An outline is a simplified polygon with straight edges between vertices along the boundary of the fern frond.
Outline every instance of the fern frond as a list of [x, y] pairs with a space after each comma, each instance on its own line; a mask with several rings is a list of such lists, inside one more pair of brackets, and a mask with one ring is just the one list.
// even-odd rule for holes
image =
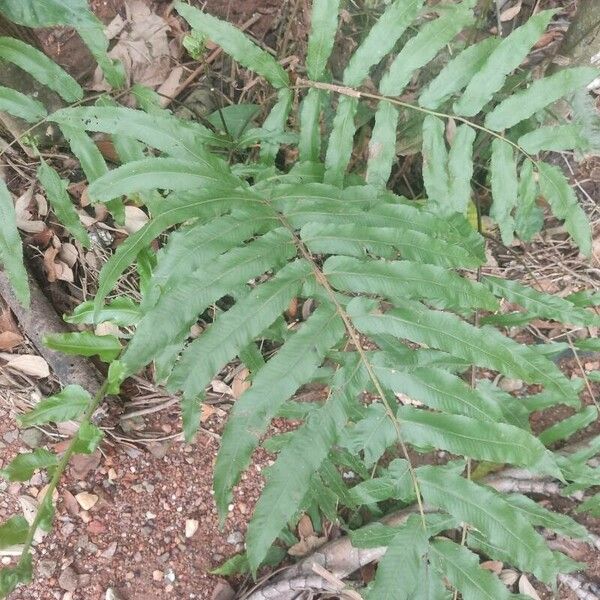
[[490, 210], [490, 215], [494, 220], [498, 224], [504, 244], [509, 245], [513, 242], [513, 234], [515, 226], [512, 212], [518, 201], [518, 192], [517, 167], [512, 146], [499, 139], [493, 139], [492, 144], [491, 169], [490, 174], [492, 193], [494, 201]]
[[444, 510], [462, 521], [471, 523], [485, 536], [489, 543], [503, 549], [513, 564], [528, 572], [532, 572], [542, 581], [551, 582], [555, 576], [556, 570], [555, 561], [542, 536], [538, 534], [522, 514], [494, 492], [486, 487], [467, 480], [457, 475], [431, 467], [421, 467], [418, 471], [418, 477], [423, 495], [427, 503]]
[[4, 86], [0, 86], [0, 110], [22, 119], [30, 123], [36, 123], [47, 116], [47, 112], [42, 103], [19, 92], [10, 88]]
[[52, 60], [40, 51], [20, 40], [8, 37], [0, 37], [0, 58], [14, 64], [29, 74], [40, 83], [55, 91], [67, 102], [74, 102], [83, 99], [83, 90], [75, 80]]
[[0, 177], [0, 259], [18, 299], [23, 306], [29, 306], [30, 296], [28, 278], [23, 262], [23, 250], [16, 223], [16, 216], [15, 209], [10, 192]]
[[493, 95], [501, 89], [508, 74], [519, 66], [535, 43], [539, 40], [554, 14], [554, 10], [546, 10], [535, 15], [505, 38], [500, 43], [487, 58], [483, 66], [470, 80], [460, 99], [454, 103], [454, 112], [459, 115], [468, 117], [476, 115], [491, 99]]

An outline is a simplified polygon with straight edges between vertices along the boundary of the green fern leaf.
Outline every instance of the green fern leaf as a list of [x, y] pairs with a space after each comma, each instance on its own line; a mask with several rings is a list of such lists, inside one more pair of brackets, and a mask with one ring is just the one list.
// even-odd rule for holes
[[155, 304], [158, 297], [167, 290], [174, 289], [179, 286], [182, 281], [199, 268], [209, 263], [222, 253], [227, 251], [258, 234], [267, 232], [281, 224], [267, 207], [247, 205], [241, 210], [236, 209], [232, 214], [214, 219], [207, 223], [202, 221], [180, 229], [171, 234], [167, 243], [157, 254], [157, 264], [153, 271], [149, 288], [145, 291], [141, 306], [145, 312]]
[[29, 427], [36, 425], [45, 424], [51, 422], [61, 422], [79, 418], [91, 402], [91, 397], [88, 392], [78, 385], [68, 385], [61, 391], [54, 395], [42, 400], [31, 410], [26, 413], [19, 415], [18, 419], [19, 423], [22, 427]]
[[502, 423], [484, 422], [460, 415], [449, 415], [425, 411], [402, 405], [398, 410], [398, 416], [401, 422], [401, 433], [405, 441], [419, 447], [442, 448], [452, 453], [500, 464], [514, 464], [561, 478], [560, 472], [550, 453], [546, 450], [539, 440], [530, 433], [510, 425]]
[[420, 95], [419, 100], [420, 106], [434, 110], [450, 98], [454, 94], [467, 86], [474, 75], [482, 68], [492, 51], [496, 49], [500, 42], [500, 38], [490, 37], [478, 43], [470, 46], [453, 58], [429, 84]]
[[[285, 309], [292, 298], [298, 296], [304, 279], [312, 273], [310, 266], [302, 260], [297, 260], [280, 270], [273, 279], [257, 287], [225, 313], [219, 315], [211, 327], [186, 348], [169, 381], [169, 389], [182, 389], [187, 398], [195, 398], [202, 394], [213, 376], [230, 360], [273, 322]], [[190, 365], [195, 365], [191, 370]]]
[[202, 268], [178, 282], [172, 293], [164, 293], [159, 299], [156, 305], [145, 313], [121, 360], [126, 364], [128, 373], [134, 373], [155, 358], [165, 346], [176, 341], [182, 333], [186, 335], [191, 326], [202, 312], [213, 303], [253, 278], [274, 267], [281, 266], [296, 253], [292, 237], [286, 230], [279, 229], [269, 233], [244, 247], [235, 249], [225, 254], [215, 257]]
[[325, 183], [342, 187], [343, 182], [346, 169], [350, 159], [353, 148], [353, 141], [355, 130], [355, 116], [358, 105], [358, 98], [347, 96], [341, 96], [338, 100], [338, 105], [336, 114], [333, 122], [333, 126], [329, 141], [325, 160], [326, 170], [324, 180]]
[[37, 173], [38, 180], [45, 190], [50, 204], [60, 221], [77, 241], [87, 248], [90, 247], [90, 240], [86, 230], [81, 223], [78, 215], [66, 190], [66, 182], [60, 178], [59, 174], [43, 160], [38, 168]]
[[[277, 136], [284, 133], [286, 124], [292, 104], [293, 95], [291, 90], [287, 88], [283, 88], [278, 91], [278, 100], [263, 123], [263, 129], [267, 136]], [[267, 139], [263, 143], [261, 147], [260, 159], [263, 164], [273, 164], [279, 150], [279, 144], [272, 142]]]
[[16, 516], [7, 520], [4, 524], [0, 525], [0, 550], [21, 544], [23, 544], [28, 533], [29, 525], [23, 516]]
[[[476, 390], [471, 389], [462, 379], [446, 371], [434, 368], [417, 368], [409, 371], [399, 370], [393, 362], [388, 359], [384, 362], [380, 360], [373, 360], [373, 368], [381, 384], [395, 393], [407, 394], [411, 399], [421, 402], [427, 406], [444, 412], [472, 417], [481, 421], [496, 421], [501, 422], [503, 418], [502, 413], [497, 405], [490, 401]], [[383, 358], [388, 358], [384, 353]]]
[[319, 80], [323, 75], [327, 66], [327, 62], [333, 48], [338, 20], [339, 0], [315, 0], [312, 4], [311, 19], [311, 28], [309, 36], [306, 60], [306, 66], [309, 77], [313, 80]]
[[433, 565], [439, 573], [447, 577], [452, 585], [461, 593], [461, 597], [465, 600], [508, 600], [512, 595], [501, 581], [489, 571], [480, 567], [478, 556], [466, 548], [449, 540], [437, 539], [430, 544], [429, 556]]
[[539, 166], [539, 183], [541, 192], [550, 205], [552, 211], [557, 218], [564, 220], [566, 229], [584, 256], [590, 256], [592, 251], [591, 232], [590, 224], [585, 213], [579, 204], [576, 196], [567, 179], [558, 167], [542, 162]]
[[76, 333], [53, 334], [43, 336], [43, 344], [52, 350], [56, 350], [69, 355], [77, 355], [89, 357], [97, 355], [104, 362], [110, 362], [120, 354], [122, 347], [117, 337], [112, 335], [96, 335], [90, 332], [74, 332]]
[[490, 215], [499, 226], [503, 243], [509, 245], [513, 242], [515, 225], [512, 212], [518, 201], [518, 184], [515, 159], [513, 149], [508, 143], [496, 138], [492, 142], [492, 152], [490, 174], [493, 202], [490, 211]]
[[23, 262], [23, 252], [21, 240], [17, 228], [15, 210], [11, 195], [4, 181], [0, 177], [0, 258], [10, 282], [20, 303], [27, 308], [30, 302], [30, 296], [27, 272]]
[[451, 592], [446, 589], [444, 577], [435, 572], [435, 571], [428, 562], [422, 560], [421, 569], [419, 577], [420, 585], [416, 592], [413, 600], [451, 600], [453, 596]]
[[450, 9], [438, 18], [424, 25], [416, 35], [408, 41], [394, 60], [386, 74], [382, 77], [379, 89], [382, 94], [388, 96], [397, 96], [401, 94], [416, 70], [428, 64], [444, 46], [450, 42], [461, 30], [474, 22], [473, 12], [460, 5]]
[[74, 155], [79, 159], [81, 167], [86, 177], [90, 183], [101, 177], [103, 175], [108, 172], [108, 168], [104, 159], [99, 149], [90, 137], [86, 134], [84, 129], [77, 127], [63, 121], [60, 126], [62, 132], [69, 144]]
[[[413, 483], [410, 474], [409, 466], [407, 461], [403, 459], [394, 459], [387, 468], [382, 476], [364, 481], [354, 486], [349, 490], [351, 498], [355, 505], [370, 505], [379, 502], [391, 499], [398, 499], [405, 503], [410, 503], [415, 498]], [[357, 545], [354, 535], [352, 538], [353, 545]]]
[[439, 207], [445, 206], [449, 193], [449, 181], [447, 169], [448, 154], [444, 138], [445, 124], [440, 118], [427, 114], [423, 122], [423, 145], [422, 149], [423, 163], [422, 173], [424, 185], [427, 193], [428, 199], [434, 206]]
[[215, 217], [228, 210], [237, 201], [242, 202], [251, 202], [256, 200], [254, 196], [244, 191], [232, 191], [209, 187], [196, 193], [170, 195], [168, 199], [168, 206], [159, 214], [138, 231], [127, 238], [105, 264], [100, 273], [98, 289], [94, 300], [96, 313], [99, 314], [104, 300], [117, 281], [119, 277], [134, 261], [140, 252], [165, 230], [172, 226], [191, 219], [203, 217]]
[[216, 161], [212, 161], [213, 165], [200, 165], [196, 162], [173, 158], [148, 158], [125, 164], [107, 173], [92, 183], [88, 189], [89, 196], [92, 201], [106, 201], [118, 196], [156, 189], [162, 189], [180, 191], [186, 191], [203, 188], [210, 185], [217, 185], [230, 184], [234, 188], [237, 180], [232, 175], [228, 175], [222, 165]]
[[550, 76], [535, 81], [525, 90], [512, 95], [495, 107], [493, 111], [487, 114], [485, 121], [486, 127], [498, 131], [509, 128], [528, 118], [550, 104], [584, 87], [596, 78], [600, 73], [597, 69], [590, 67], [579, 67], [568, 69], [564, 69]]
[[543, 211], [537, 206], [536, 201], [538, 194], [538, 186], [531, 161], [524, 161], [519, 174], [518, 195], [518, 200], [515, 212], [515, 229], [520, 238], [525, 241], [531, 240], [536, 233], [540, 231], [543, 225]]
[[273, 57], [255, 44], [243, 33], [232, 25], [179, 1], [174, 5], [180, 15], [189, 23], [193, 30], [198, 31], [223, 48], [224, 51], [245, 67], [261, 75], [276, 88], [281, 88], [289, 86], [289, 79], [286, 73]]
[[542, 151], [558, 151], [577, 149], [586, 149], [588, 145], [588, 141], [585, 137], [581, 123], [572, 123], [572, 124], [541, 127], [521, 136], [518, 140], [518, 144], [522, 147], [524, 151], [530, 154], [536, 154]]
[[426, 265], [409, 261], [362, 261], [350, 257], [334, 256], [326, 260], [323, 269], [331, 284], [338, 289], [358, 293], [374, 293], [401, 304], [403, 299], [408, 298], [420, 299], [424, 298], [433, 302], [439, 307], [459, 310], [479, 307], [486, 310], [498, 310], [498, 302], [482, 285], [463, 278], [453, 272], [434, 265]]
[[359, 224], [331, 225], [312, 222], [302, 228], [301, 233], [302, 240], [316, 253], [343, 254], [360, 258], [367, 256], [367, 251], [385, 258], [395, 258], [398, 250], [404, 258], [414, 261], [428, 263], [444, 267], [454, 267], [465, 266], [466, 262], [474, 262], [461, 247], [444, 243], [443, 241], [413, 230], [387, 227], [367, 227]]
[[107, 80], [112, 86], [119, 87], [123, 85], [125, 78], [124, 70], [121, 64], [110, 59], [107, 54], [108, 43], [102, 22], [93, 14], [89, 8], [87, 0], [46, 0], [42, 3], [31, 0], [4, 0], [0, 5], [0, 10], [13, 22], [29, 27], [39, 27], [70, 26], [75, 28], [103, 71]]
[[47, 112], [44, 106], [40, 102], [29, 97], [17, 91], [7, 87], [0, 86], [0, 110], [22, 119], [30, 123], [35, 123], [42, 120], [47, 116]]
[[454, 105], [454, 112], [459, 115], [470, 117], [476, 115], [491, 99], [494, 93], [500, 90], [505, 82], [506, 76], [520, 65], [534, 44], [540, 38], [554, 14], [554, 10], [545, 10], [532, 17], [523, 25], [515, 30], [508, 36], [502, 40], [489, 56], [482, 67], [470, 80], [462, 96]]
[[77, 306], [70, 315], [63, 315], [63, 320], [68, 323], [93, 325], [108, 321], [112, 322], [119, 326], [129, 326], [134, 325], [141, 319], [142, 314], [138, 304], [133, 299], [127, 297], [117, 298], [100, 310], [96, 318], [94, 314], [94, 301], [87, 301]]
[[423, 0], [393, 0], [387, 7], [350, 58], [343, 75], [343, 84], [352, 87], [358, 87], [368, 75], [371, 68], [379, 63], [394, 47], [397, 41], [415, 19], [423, 3]]
[[57, 464], [58, 460], [57, 455], [41, 448], [39, 448], [31, 452], [17, 455], [6, 467], [0, 470], [0, 475], [9, 481], [27, 481], [32, 477], [36, 470], [43, 469], [51, 469]]
[[546, 445], [550, 445], [557, 441], [566, 439], [597, 420], [598, 412], [595, 406], [587, 406], [584, 410], [560, 421], [546, 429], [539, 434], [539, 438], [542, 443]]
[[380, 187], [385, 187], [389, 178], [396, 155], [396, 133], [399, 115], [398, 110], [389, 102], [383, 100], [379, 103], [375, 119], [375, 123], [369, 145], [369, 154], [366, 178], [368, 184]]
[[504, 549], [512, 564], [525, 571], [532, 572], [542, 581], [551, 584], [556, 574], [554, 558], [543, 539], [533, 528], [524, 516], [493, 491], [440, 468], [427, 466], [419, 468], [418, 473], [419, 485], [425, 501], [429, 504], [445, 510], [458, 519], [472, 525], [485, 536], [489, 543]]
[[49, 119], [59, 124], [66, 123], [90, 131], [131, 137], [174, 157], [197, 161], [203, 164], [207, 157], [205, 145], [214, 142], [218, 142], [218, 137], [209, 130], [198, 124], [177, 119], [165, 111], [158, 114], [149, 114], [145, 112], [123, 107], [96, 106], [86, 107], [65, 108], [52, 113]]
[[520, 511], [529, 521], [532, 525], [542, 527], [554, 531], [560, 535], [576, 539], [585, 539], [589, 536], [586, 528], [567, 515], [548, 510], [530, 498], [521, 494], [510, 494], [502, 496], [509, 504]]
[[448, 198], [445, 204], [438, 207], [440, 215], [456, 212], [466, 215], [471, 196], [471, 180], [473, 172], [473, 146], [475, 139], [475, 130], [465, 124], [457, 128], [450, 150], [448, 158]]
[[364, 334], [390, 334], [399, 338], [405, 338], [445, 351], [479, 366], [500, 371], [510, 377], [519, 378], [525, 381], [542, 383], [549, 389], [561, 394], [566, 399], [576, 396], [569, 382], [553, 363], [538, 353], [535, 349], [519, 344], [504, 336], [494, 328], [487, 326], [477, 328], [449, 313], [430, 310], [414, 302], [406, 301], [402, 308], [395, 308], [384, 314], [364, 314], [362, 304], [357, 298], [348, 305], [348, 310], [354, 310], [353, 322]]
[[322, 91], [315, 89], [310, 89], [302, 102], [300, 113], [300, 128], [298, 148], [299, 148], [299, 156], [301, 161], [318, 161], [321, 149], [320, 123], [321, 105], [324, 95]]
[[342, 446], [354, 453], [364, 452], [363, 462], [367, 468], [371, 468], [391, 445], [398, 442], [398, 434], [385, 409], [381, 403], [375, 403], [370, 405], [364, 410], [363, 417], [354, 425], [346, 431], [341, 442]]
[[74, 440], [73, 452], [77, 454], [92, 454], [97, 448], [102, 440], [104, 435], [102, 431], [96, 426], [87, 421], [80, 424], [75, 441]]
[[9, 37], [0, 37], [0, 58], [14, 64], [31, 75], [36, 80], [56, 92], [67, 102], [74, 102], [83, 99], [83, 90], [75, 80], [52, 60], [40, 51], [17, 39]]
[[16, 567], [10, 568], [0, 568], [0, 598], [5, 598], [16, 589], [19, 584], [25, 584], [31, 582], [33, 576], [32, 561], [31, 553], [22, 557]]
[[[298, 511], [303, 498], [313, 476], [320, 469], [348, 419], [349, 405], [366, 383], [365, 371], [359, 368], [356, 359], [336, 372], [331, 390], [323, 406], [311, 412], [306, 421], [280, 453], [275, 463], [269, 470], [267, 484], [257, 503], [252, 519], [249, 524], [246, 539], [250, 564], [254, 572], [264, 559], [269, 548], [281, 531]], [[343, 332], [342, 324], [329, 310], [325, 310], [316, 321], [314, 314], [305, 325], [314, 328], [327, 326], [330, 331], [323, 331], [330, 344], [335, 344]], [[239, 433], [249, 431], [244, 419], [240, 419], [236, 428]], [[300, 357], [305, 362], [311, 360], [313, 371], [319, 357], [310, 358]], [[247, 404], [246, 410], [250, 416], [255, 413], [254, 405]], [[232, 464], [235, 455], [231, 452], [225, 455]], [[232, 475], [225, 475], [225, 481], [231, 487]], [[262, 400], [261, 396], [252, 395], [253, 400]], [[302, 365], [307, 374], [311, 367]], [[293, 336], [286, 344], [290, 344], [297, 336]], [[232, 432], [231, 444], [236, 442]], [[264, 430], [264, 419], [260, 425]], [[222, 506], [227, 507], [224, 498]], [[272, 415], [273, 406], [268, 412]], [[254, 421], [257, 417], [249, 416]], [[263, 371], [259, 371], [257, 379]], [[244, 455], [249, 451], [245, 448]]]
[[[343, 323], [334, 309], [324, 306], [318, 308], [304, 325], [287, 341], [273, 358], [256, 374], [251, 387], [236, 403], [224, 432], [215, 470], [215, 492], [217, 505], [221, 519], [225, 518], [233, 487], [238, 480], [261, 436], [276, 413], [278, 407], [294, 393], [299, 387], [310, 379], [322, 361], [326, 352], [342, 338], [344, 331]], [[254, 556], [254, 547], [249, 556], [251, 565], [258, 566], [271, 543], [265, 542], [259, 546], [259, 552]], [[279, 514], [269, 529], [269, 536], [276, 537], [286, 523]], [[271, 508], [282, 510], [286, 508], [277, 506]], [[287, 374], [282, 379], [282, 368]], [[301, 502], [303, 494], [295, 501]]]
[[495, 296], [504, 298], [509, 302], [518, 304], [533, 315], [575, 325], [600, 325], [600, 316], [590, 311], [579, 308], [567, 300], [554, 295], [546, 294], [521, 284], [517, 281], [506, 280], [491, 276], [484, 276], [483, 282]]
[[367, 595], [367, 600], [411, 600], [419, 584], [420, 567], [423, 555], [427, 552], [429, 541], [428, 533], [419, 516], [411, 515], [393, 538], [379, 563], [373, 584]]

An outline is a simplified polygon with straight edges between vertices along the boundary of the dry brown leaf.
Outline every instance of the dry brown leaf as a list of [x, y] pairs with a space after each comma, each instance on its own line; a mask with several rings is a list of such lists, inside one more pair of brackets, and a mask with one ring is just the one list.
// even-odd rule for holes
[[325, 544], [328, 540], [326, 536], [320, 537], [313, 535], [303, 539], [293, 545], [288, 549], [288, 553], [290, 556], [301, 557], [308, 555], [318, 548]]
[[72, 283], [74, 282], [74, 274], [71, 268], [64, 262], [59, 260], [55, 262], [55, 267], [56, 279]]
[[24, 232], [33, 234], [42, 232], [47, 228], [44, 222], [37, 220], [33, 221], [29, 220], [25, 220], [17, 218], [16, 223], [18, 228]]
[[[143, 0], [127, 0], [125, 6], [127, 17], [126, 27], [121, 27], [120, 21], [111, 23], [108, 27], [109, 33], [120, 30], [119, 39], [109, 53], [110, 58], [119, 60], [124, 67], [129, 85], [136, 83], [155, 88], [164, 82], [171, 71], [171, 57], [167, 34], [169, 27], [166, 21], [152, 12]], [[92, 88], [96, 91], [103, 91], [111, 89], [99, 67], [94, 74]]]
[[523, 594], [532, 598], [535, 600], [541, 600], [540, 596], [537, 593], [535, 589], [524, 573], [519, 579], [518, 587], [519, 593]]
[[59, 254], [60, 259], [70, 267], [72, 268], [76, 263], [78, 259], [79, 255], [77, 248], [73, 244], [69, 243], [63, 243], [60, 249]]
[[209, 404], [202, 404], [201, 411], [201, 422], [205, 422], [206, 421], [213, 415], [217, 412], [217, 409], [213, 406]]
[[33, 196], [34, 190], [34, 186], [32, 186], [15, 200], [15, 211], [17, 220], [21, 219], [24, 220], [31, 220], [31, 213], [29, 210]]
[[0, 334], [0, 350], [5, 351], [11, 350], [19, 345], [23, 341], [23, 337], [19, 334], [12, 331], [5, 331]]
[[44, 195], [38, 193], [35, 194], [35, 198], [37, 206], [37, 211], [39, 216], [47, 216], [48, 212], [48, 203]]
[[231, 387], [232, 393], [235, 399], [239, 399], [244, 392], [251, 386], [249, 379], [250, 373], [247, 368], [243, 368], [235, 374], [232, 383]]
[[108, 139], [104, 139], [100, 140], [95, 140], [96, 145], [105, 159], [109, 161], [117, 164], [121, 162], [117, 152], [112, 141]]
[[168, 105], [168, 103], [172, 101], [175, 96], [178, 89], [183, 71], [183, 67], [179, 66], [172, 70], [164, 82], [156, 90], [160, 97], [160, 103], [163, 107]]
[[57, 271], [55, 259], [59, 252], [59, 249], [52, 247], [50, 247], [45, 250], [43, 257], [43, 263], [47, 278], [50, 283], [57, 281]]
[[44, 378], [48, 377], [50, 373], [48, 364], [44, 358], [34, 355], [27, 355], [18, 355], [7, 362], [7, 367], [15, 371], [37, 378]]
[[519, 576], [517, 572], [512, 569], [504, 569], [500, 574], [500, 579], [505, 585], [509, 587], [513, 585], [518, 580]]
[[298, 523], [297, 530], [298, 534], [301, 539], [304, 539], [316, 535], [313, 527], [312, 522], [309, 516], [305, 514], [300, 519]]
[[217, 379], [213, 379], [211, 383], [212, 388], [216, 393], [229, 395], [233, 396], [233, 392], [230, 386], [226, 384], [222, 381]]
[[521, 10], [522, 6], [521, 0], [515, 5], [508, 8], [501, 12], [500, 17], [500, 21], [503, 22], [511, 21], [513, 19], [518, 15]]
[[501, 573], [504, 564], [500, 561], [496, 561], [490, 560], [489, 561], [485, 561], [480, 564], [481, 568], [488, 570], [497, 575]]
[[124, 228], [129, 234], [133, 234], [140, 230], [148, 221], [149, 219], [146, 213], [141, 209], [135, 206], [129, 206], [125, 206], [125, 215]]

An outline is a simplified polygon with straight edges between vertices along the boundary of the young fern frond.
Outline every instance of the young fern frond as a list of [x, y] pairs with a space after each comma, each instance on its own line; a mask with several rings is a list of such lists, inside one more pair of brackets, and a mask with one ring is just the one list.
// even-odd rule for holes
[[[274, 165], [293, 101], [288, 75], [275, 59], [233, 27], [180, 2], [176, 8], [195, 30], [211, 38], [244, 66], [261, 75], [278, 90], [278, 98], [263, 126], [256, 164], [231, 166], [224, 160], [224, 139], [199, 124], [183, 122], [145, 98], [140, 110], [111, 106], [108, 100], [99, 105], [61, 109], [47, 118], [59, 124], [88, 177], [90, 201], [110, 203], [122, 196], [140, 198], [149, 209], [150, 221], [120, 245], [101, 270], [97, 296], [68, 317], [69, 322], [93, 324], [108, 320], [136, 327], [124, 349], [117, 337], [80, 333], [48, 338], [49, 346], [111, 362], [103, 392], [117, 393], [121, 381], [153, 363], [156, 377], [181, 398], [184, 437], [193, 439], [199, 427], [202, 401], [211, 380], [232, 360], [240, 359], [252, 372], [251, 386], [233, 404], [215, 467], [215, 497], [221, 521], [226, 518], [233, 491], [258, 445], [278, 453], [248, 527], [246, 564], [254, 574], [305, 510], [337, 520], [337, 504], [375, 516], [391, 505], [419, 506], [400, 526], [347, 524], [356, 547], [388, 546], [367, 597], [446, 598], [450, 587], [465, 598], [507, 598], [512, 595], [495, 575], [481, 568], [475, 551], [529, 573], [551, 585], [557, 574], [573, 567], [562, 553], [553, 553], [536, 527], [548, 527], [573, 538], [585, 535], [583, 528], [522, 496], [501, 494], [476, 479], [464, 460], [520, 467], [578, 490], [600, 484], [600, 475], [585, 462], [596, 454], [563, 456], [546, 448], [586, 426], [597, 415], [595, 409], [580, 410], [581, 380], [569, 381], [550, 358], [559, 345], [525, 346], [479, 320], [480, 312], [498, 313], [501, 299], [521, 305], [523, 322], [537, 317], [591, 327], [600, 324], [589, 297], [556, 298], [517, 283], [485, 276], [478, 281], [469, 272], [486, 264], [485, 241], [465, 217], [472, 203], [471, 182], [479, 139], [490, 147], [489, 177], [494, 198], [491, 211], [507, 244], [515, 233], [530, 238], [542, 224], [536, 201], [539, 190], [584, 253], [591, 251], [589, 224], [562, 171], [529, 155], [509, 128], [535, 115], [566, 86], [569, 93], [586, 82], [592, 71], [573, 70], [511, 94], [503, 85], [541, 35], [554, 13], [541, 12], [504, 40], [486, 40], [459, 53], [424, 88], [416, 105], [397, 99], [416, 75], [425, 81], [424, 67], [465, 28], [473, 25], [472, 2], [436, 7], [439, 15], [420, 25], [421, 0], [392, 1], [349, 60], [341, 86], [328, 83], [326, 68], [336, 28], [337, 0], [316, 0], [309, 44], [307, 93], [302, 101], [299, 140], [300, 163], [284, 174]], [[80, 389], [68, 388], [21, 418], [26, 425], [84, 417], [76, 440], [61, 460], [46, 451], [19, 457], [7, 467], [8, 477], [30, 475], [36, 468], [64, 468], [66, 455], [95, 447], [100, 437], [89, 420], [97, 402]], [[423, 179], [428, 201], [418, 204], [384, 189], [394, 167], [397, 123], [402, 110], [423, 113]], [[104, 304], [120, 275], [164, 232], [176, 227], [160, 251], [139, 305], [120, 299]], [[378, 102], [364, 178], [346, 172], [354, 148], [355, 118], [363, 97]], [[536, 438], [528, 423], [529, 412], [562, 403], [580, 412]], [[478, 375], [476, 366], [544, 387], [542, 392], [517, 399]], [[390, 53], [416, 20], [419, 31], [407, 40], [379, 82], [379, 96], [358, 90], [374, 66]], [[73, 236], [81, 235], [64, 203], [64, 188], [57, 174], [43, 164], [40, 178]], [[123, 164], [110, 171], [86, 132], [103, 132], [112, 136]], [[0, 541], [28, 539], [20, 566], [26, 569], [31, 535], [18, 520], [0, 527]], [[297, 429], [273, 440], [265, 439], [271, 421], [280, 414], [303, 421]], [[325, 155], [321, 163], [321, 111], [334, 99], [337, 106]], [[442, 449], [458, 458], [443, 465], [413, 466], [411, 456]], [[317, 380], [327, 387], [322, 401], [308, 404], [294, 399], [298, 389]], [[348, 464], [364, 480], [347, 488], [337, 469]], [[2, 592], [27, 578], [14, 571], [3, 571]], [[460, 546], [442, 535], [462, 525], [470, 531]], [[302, 319], [290, 318], [287, 307], [298, 299], [308, 302]], [[9, 237], [0, 250], [3, 261], [19, 241]], [[209, 323], [194, 340], [189, 329], [201, 318]], [[268, 341], [272, 350], [266, 361], [255, 342]], [[386, 452], [397, 455], [384, 469], [379, 462]], [[0, 208], [9, 214], [12, 204], [0, 195]], [[508, 316], [488, 313], [489, 323]]]

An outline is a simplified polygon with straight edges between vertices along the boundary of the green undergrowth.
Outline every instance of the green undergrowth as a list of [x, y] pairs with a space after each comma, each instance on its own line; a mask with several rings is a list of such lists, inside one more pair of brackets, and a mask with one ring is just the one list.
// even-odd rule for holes
[[[501, 301], [520, 306], [519, 324], [542, 318], [579, 327], [598, 327], [597, 295], [582, 293], [563, 298], [485, 274], [485, 241], [471, 217], [478, 204], [477, 182], [491, 191], [490, 217], [497, 223], [504, 243], [533, 237], [543, 225], [542, 197], [584, 255], [592, 253], [590, 224], [563, 172], [544, 159], [548, 150], [591, 151], [596, 141], [582, 118], [555, 126], [549, 107], [561, 98], [573, 99], [575, 113], [592, 118], [584, 89], [599, 74], [593, 68], [572, 68], [535, 80], [520, 65], [553, 19], [554, 11], [538, 12], [504, 39], [489, 37], [467, 45], [477, 35], [475, 6], [469, 1], [426, 6], [419, 0], [393, 0], [351, 54], [340, 81], [333, 81], [327, 67], [339, 21], [337, 0], [315, 0], [305, 68], [294, 82], [276, 59], [231, 25], [178, 1], [175, 7], [194, 32], [188, 46], [200, 50], [208, 39], [274, 87], [277, 99], [262, 124], [255, 123], [258, 106], [232, 106], [203, 122], [183, 121], [161, 107], [153, 91], [136, 87], [137, 109], [120, 106], [110, 95], [87, 103], [78, 84], [42, 54], [15, 40], [0, 37], [0, 58], [16, 63], [75, 105], [48, 114], [42, 105], [0, 88], [0, 108], [36, 124], [41, 117], [59, 127], [86, 175], [91, 203], [105, 203], [116, 223], [122, 222], [125, 201], [145, 208], [150, 221], [123, 241], [102, 268], [96, 296], [65, 318], [76, 325], [117, 324], [134, 333], [121, 338], [84, 332], [46, 336], [47, 346], [71, 355], [96, 356], [107, 365], [108, 377], [95, 397], [73, 384], [19, 417], [23, 427], [76, 419], [82, 425], [62, 455], [41, 449], [18, 456], [0, 472], [9, 481], [27, 481], [38, 468], [49, 472], [49, 499], [72, 454], [94, 452], [103, 436], [91, 417], [106, 395], [117, 394], [125, 378], [143, 371], [180, 398], [185, 439], [195, 439], [206, 389], [226, 364], [239, 360], [249, 371], [250, 386], [233, 405], [222, 438], [214, 476], [215, 502], [224, 524], [234, 489], [259, 445], [277, 454], [247, 529], [245, 554], [222, 566], [221, 573], [258, 569], [281, 558], [284, 548], [294, 543], [296, 523], [306, 513], [318, 530], [325, 521], [338, 524], [359, 548], [387, 546], [373, 581], [359, 593], [371, 599], [516, 598], [496, 575], [480, 567], [481, 560], [496, 559], [553, 587], [558, 576], [582, 567], [547, 544], [540, 528], [585, 541], [587, 530], [569, 517], [552, 512], [521, 493], [501, 494], [470, 474], [506, 464], [555, 481], [565, 495], [600, 485], [600, 472], [586, 463], [600, 450], [600, 438], [574, 454], [551, 449], [596, 419], [597, 408], [581, 405], [582, 379], [567, 379], [551, 358], [565, 350], [564, 344], [523, 345], [506, 336]], [[0, 527], [0, 548], [20, 547], [19, 563], [0, 572], [2, 595], [31, 579], [34, 531], [51, 529], [54, 506], [45, 498], [33, 524], [15, 516]], [[407, 112], [420, 119], [423, 198], [410, 200], [385, 187], [397, 164], [397, 127]], [[29, 299], [11, 195], [0, 183], [0, 256], [22, 302]], [[84, 246], [90, 243], [58, 172], [42, 160], [37, 176], [59, 221]], [[140, 264], [142, 300], [107, 300], [121, 275], [135, 263]], [[575, 415], [536, 436], [530, 428], [530, 413], [557, 405], [571, 406]], [[539, 392], [515, 398], [484, 377], [489, 371], [542, 387]], [[369, 159], [353, 161], [359, 115], [369, 110]], [[36, 4], [0, 1], [0, 12], [20, 23], [45, 24], [18, 7]], [[121, 164], [109, 167], [91, 137], [98, 132], [110, 136]], [[298, 402], [296, 391], [316, 381], [327, 389], [323, 402]], [[275, 417], [297, 418], [301, 424], [291, 433], [265, 438]], [[415, 513], [400, 527], [375, 523], [381, 516], [411, 506]], [[444, 451], [453, 458], [445, 465], [416, 466], [414, 455]], [[298, 301], [314, 307], [300, 318], [290, 317], [289, 305]], [[377, 94], [363, 87], [378, 64]], [[589, 493], [580, 508], [597, 512], [599, 502]], [[192, 340], [189, 329], [201, 318], [209, 324]], [[349, 484], [340, 473], [349, 469], [358, 477]], [[150, 251], [156, 238], [166, 240], [158, 252]]]

